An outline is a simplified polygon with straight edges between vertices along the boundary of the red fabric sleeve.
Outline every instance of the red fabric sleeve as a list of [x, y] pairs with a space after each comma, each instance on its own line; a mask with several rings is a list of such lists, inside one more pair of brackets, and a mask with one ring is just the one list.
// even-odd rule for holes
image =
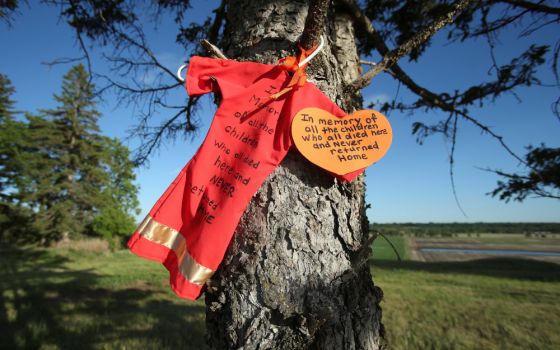
[[253, 62], [241, 62], [233, 60], [216, 59], [198, 56], [193, 56], [190, 60], [188, 67], [186, 79], [186, 89], [189, 96], [196, 96], [211, 92], [215, 92], [220, 91], [224, 98], [230, 97], [254, 84], [261, 76], [271, 70], [272, 66]]

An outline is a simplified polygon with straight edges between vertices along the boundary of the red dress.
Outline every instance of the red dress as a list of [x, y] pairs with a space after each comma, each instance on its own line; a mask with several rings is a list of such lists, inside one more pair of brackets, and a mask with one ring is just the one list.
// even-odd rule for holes
[[[189, 96], [195, 96], [214, 91], [221, 93], [222, 99], [203, 144], [154, 206], [127, 244], [130, 250], [138, 255], [164, 264], [170, 274], [170, 284], [175, 293], [181, 297], [194, 300], [199, 297], [206, 282], [218, 268], [241, 216], [252, 197], [267, 177], [283, 159], [293, 144], [290, 132], [291, 119], [299, 110], [309, 107], [318, 107], [340, 117], [346, 115], [312, 83], [308, 83], [277, 100], [272, 100], [268, 97], [281, 89], [290, 78], [286, 72], [278, 67], [258, 63], [195, 57], [191, 58], [187, 74], [186, 86]], [[349, 182], [364, 169], [338, 177]]]

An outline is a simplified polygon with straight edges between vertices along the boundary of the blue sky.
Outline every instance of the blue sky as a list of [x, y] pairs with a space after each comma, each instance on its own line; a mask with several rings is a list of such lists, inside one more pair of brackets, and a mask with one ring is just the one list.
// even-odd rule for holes
[[[450, 145], [440, 136], [429, 137], [421, 147], [411, 134], [411, 122], [437, 120], [435, 112], [416, 111], [412, 116], [393, 111], [389, 116], [394, 131], [392, 147], [384, 158], [367, 170], [367, 188], [366, 199], [373, 207], [367, 212], [371, 222], [479, 222], [560, 221], [560, 201], [549, 199], [528, 199], [522, 203], [504, 203], [487, 195], [496, 185], [497, 177], [479, 168], [495, 168], [507, 171], [518, 170], [518, 162], [506, 153], [495, 141], [464, 121], [460, 122], [461, 130], [458, 136], [456, 154], [455, 180], [458, 197], [467, 217], [463, 215], [455, 203], [450, 183], [448, 157]], [[0, 23], [0, 72], [8, 75], [17, 91], [14, 97], [19, 110], [32, 112], [54, 106], [52, 95], [60, 91], [62, 75], [71, 67], [67, 65], [49, 66], [42, 63], [64, 57], [78, 57], [80, 53], [72, 32], [64, 22], [59, 20], [56, 8], [33, 4], [29, 8], [24, 5], [11, 27]], [[549, 146], [560, 147], [560, 122], [552, 115], [550, 106], [560, 92], [557, 88], [520, 89], [521, 103], [512, 95], [505, 96], [496, 102], [474, 110], [473, 114], [503, 137], [512, 149], [520, 154], [524, 154], [524, 147], [544, 142]], [[417, 82], [437, 92], [453, 89], [460, 89], [482, 80], [488, 80], [489, 54], [484, 40], [456, 45], [442, 45], [445, 34], [441, 34], [418, 63], [399, 62]], [[137, 169], [142, 215], [146, 214], [171, 181], [192, 156], [202, 141], [216, 108], [208, 96], [201, 101], [204, 107], [199, 115], [201, 126], [197, 136], [169, 143], [151, 158], [150, 167]], [[104, 134], [121, 138], [132, 148], [138, 146], [138, 140], [125, 140], [127, 133], [134, 125], [138, 111], [129, 106], [119, 105], [116, 96], [109, 96], [98, 106], [103, 115], [100, 124]], [[150, 31], [148, 38], [154, 52], [173, 71], [186, 59], [188, 54], [175, 44], [175, 32], [171, 19], [162, 18], [157, 31]], [[558, 36], [553, 29], [538, 31], [533, 38], [518, 38], [514, 32], [505, 32], [495, 56], [500, 64], [508, 63], [510, 58], [521, 53], [534, 40], [554, 42]], [[365, 102], [381, 101], [393, 98], [397, 92], [397, 86], [389, 76], [378, 76], [363, 92]], [[205, 10], [213, 1], [194, 1], [200, 5], [186, 17], [203, 20]], [[94, 55], [94, 70], [105, 71], [106, 67], [103, 61]], [[397, 98], [410, 101], [412, 95], [402, 86]], [[179, 88], [171, 97], [181, 102], [186, 96], [185, 91]], [[552, 82], [553, 76], [544, 70], [542, 77]]]

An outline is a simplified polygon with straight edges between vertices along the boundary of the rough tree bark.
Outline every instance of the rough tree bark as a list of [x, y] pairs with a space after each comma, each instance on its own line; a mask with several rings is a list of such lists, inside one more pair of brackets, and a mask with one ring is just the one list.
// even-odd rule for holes
[[[241, 220], [222, 265], [213, 278], [206, 293], [207, 333], [209, 345], [214, 348], [273, 349], [378, 349], [382, 342], [381, 310], [379, 306], [382, 291], [374, 286], [367, 261], [370, 249], [364, 199], [365, 186], [363, 176], [348, 184], [341, 183], [292, 151], [256, 194]], [[274, 63], [281, 57], [292, 53], [302, 33], [308, 10], [307, 1], [233, 0], [228, 5], [223, 47], [227, 56], [234, 59]], [[343, 87], [359, 77], [359, 61], [350, 19], [330, 8], [323, 33], [327, 44], [306, 70], [310, 80], [343, 109], [350, 112], [361, 107], [361, 98], [344, 96]]]

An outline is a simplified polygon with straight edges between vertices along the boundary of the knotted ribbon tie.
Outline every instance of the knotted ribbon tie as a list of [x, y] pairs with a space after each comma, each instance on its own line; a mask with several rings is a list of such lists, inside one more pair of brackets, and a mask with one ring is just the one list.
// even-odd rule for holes
[[307, 57], [308, 57], [317, 49], [319, 45], [316, 45], [312, 48], [308, 50], [303, 49], [298, 43], [298, 47], [300, 52], [298, 57], [292, 56], [288, 56], [284, 58], [279, 61], [279, 66], [283, 69], [293, 74], [291, 79], [287, 85], [283, 89], [276, 93], [269, 96], [271, 99], [275, 100], [279, 98], [288, 92], [295, 88], [305, 85], [307, 78], [305, 71], [308, 63], [303, 63]]

